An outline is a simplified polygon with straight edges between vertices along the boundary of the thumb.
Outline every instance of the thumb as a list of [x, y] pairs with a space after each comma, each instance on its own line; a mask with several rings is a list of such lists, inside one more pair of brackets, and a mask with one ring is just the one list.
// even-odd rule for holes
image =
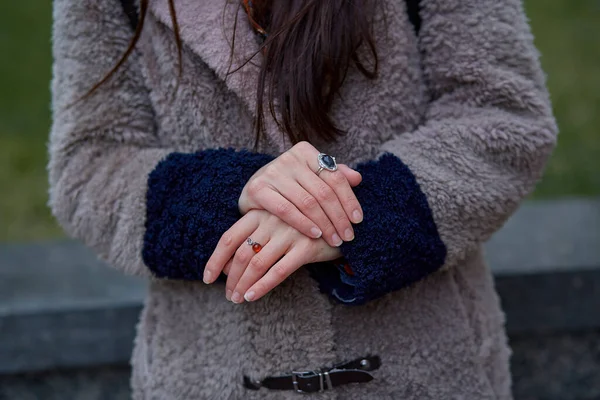
[[351, 187], [354, 187], [361, 183], [362, 179], [362, 177], [360, 173], [352, 169], [346, 165], [344, 164], [338, 164], [338, 168], [340, 172], [342, 172], [348, 181]]

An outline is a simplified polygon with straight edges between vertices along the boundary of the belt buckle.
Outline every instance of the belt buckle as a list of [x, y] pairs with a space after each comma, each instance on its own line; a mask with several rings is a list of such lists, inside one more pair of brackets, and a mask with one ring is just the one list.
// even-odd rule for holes
[[[322, 392], [328, 389], [332, 389], [332, 383], [328, 371], [323, 372], [321, 371], [292, 371], [292, 381], [294, 390], [298, 393], [306, 394], [311, 392], [304, 391], [301, 389], [299, 387], [298, 377], [307, 378], [319, 375], [319, 392]], [[328, 385], [325, 388], [325, 382]]]

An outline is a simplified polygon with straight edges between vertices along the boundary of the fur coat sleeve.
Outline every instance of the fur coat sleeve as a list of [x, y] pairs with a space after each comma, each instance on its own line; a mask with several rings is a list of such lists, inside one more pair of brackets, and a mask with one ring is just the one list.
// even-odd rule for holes
[[157, 134], [155, 116], [139, 65], [139, 55], [135, 50], [120, 71], [89, 95], [85, 94], [114, 67], [127, 48], [132, 36], [131, 28], [118, 1], [91, 1], [55, 0], [54, 4], [52, 105], [53, 119], [49, 147], [50, 204], [54, 214], [67, 233], [93, 248], [104, 260], [128, 273], [163, 278], [201, 280], [204, 266], [221, 236], [239, 217], [237, 200], [245, 183], [255, 171], [274, 158], [270, 155], [223, 149], [202, 149], [192, 154], [179, 153], [162, 144]]
[[532, 191], [556, 142], [557, 128], [552, 113], [538, 56], [520, 0], [422, 0], [421, 5], [422, 24], [419, 39], [423, 69], [431, 101], [423, 123], [413, 132], [400, 132], [382, 145], [379, 159], [356, 166], [363, 175], [363, 183], [355, 190], [365, 213], [365, 222], [355, 227], [356, 240], [341, 247], [352, 269], [351, 275], [340, 265], [339, 276], [321, 277], [322, 286], [340, 300], [350, 304], [358, 304], [413, 283], [440, 269], [455, 267], [500, 228], [526, 195]]
[[[430, 100], [422, 124], [413, 132], [398, 132], [380, 147], [379, 158], [356, 166], [364, 180], [355, 190], [364, 212], [364, 222], [355, 226], [355, 240], [340, 247], [350, 267], [341, 264], [336, 268], [316, 268], [314, 275], [323, 290], [346, 304], [360, 304], [407, 286], [443, 268], [454, 268], [501, 226], [536, 183], [555, 144], [557, 131], [533, 41], [520, 0], [422, 0], [419, 42], [422, 68]], [[223, 233], [240, 218], [236, 202], [245, 183], [255, 171], [273, 159], [271, 155], [224, 149], [198, 148], [196, 153], [179, 153], [163, 143], [142, 71], [140, 55], [135, 50], [119, 72], [86, 98], [81, 98], [115, 65], [128, 46], [132, 33], [126, 17], [116, 0], [54, 0], [53, 123], [50, 140], [50, 203], [54, 213], [67, 232], [96, 250], [104, 260], [129, 273], [176, 279], [201, 280], [205, 263]]]

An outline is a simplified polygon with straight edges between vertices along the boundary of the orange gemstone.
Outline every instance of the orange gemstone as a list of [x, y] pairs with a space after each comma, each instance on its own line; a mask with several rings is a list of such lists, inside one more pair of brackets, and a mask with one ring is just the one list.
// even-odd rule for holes
[[256, 253], [260, 252], [262, 248], [262, 246], [260, 244], [256, 243], [255, 242], [252, 246], [252, 250]]

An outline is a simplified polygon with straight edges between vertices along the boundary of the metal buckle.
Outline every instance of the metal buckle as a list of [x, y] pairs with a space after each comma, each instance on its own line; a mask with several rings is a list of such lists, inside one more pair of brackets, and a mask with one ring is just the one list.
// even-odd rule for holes
[[[311, 392], [302, 391], [299, 387], [298, 377], [308, 378], [319, 375], [319, 392], [322, 392], [328, 389], [332, 389], [331, 379], [328, 372], [314, 371], [292, 371], [292, 381], [294, 390], [298, 393], [306, 394]], [[328, 385], [325, 388], [325, 382]]]
[[301, 378], [310, 372], [304, 371], [292, 371], [292, 381], [294, 390], [298, 393], [307, 393], [299, 388], [298, 379], [299, 375]]
[[[329, 373], [331, 371], [326, 371], [322, 374], [325, 376], [327, 385], [327, 389], [333, 389], [333, 387]], [[323, 387], [323, 383], [321, 379], [321, 387]]]

